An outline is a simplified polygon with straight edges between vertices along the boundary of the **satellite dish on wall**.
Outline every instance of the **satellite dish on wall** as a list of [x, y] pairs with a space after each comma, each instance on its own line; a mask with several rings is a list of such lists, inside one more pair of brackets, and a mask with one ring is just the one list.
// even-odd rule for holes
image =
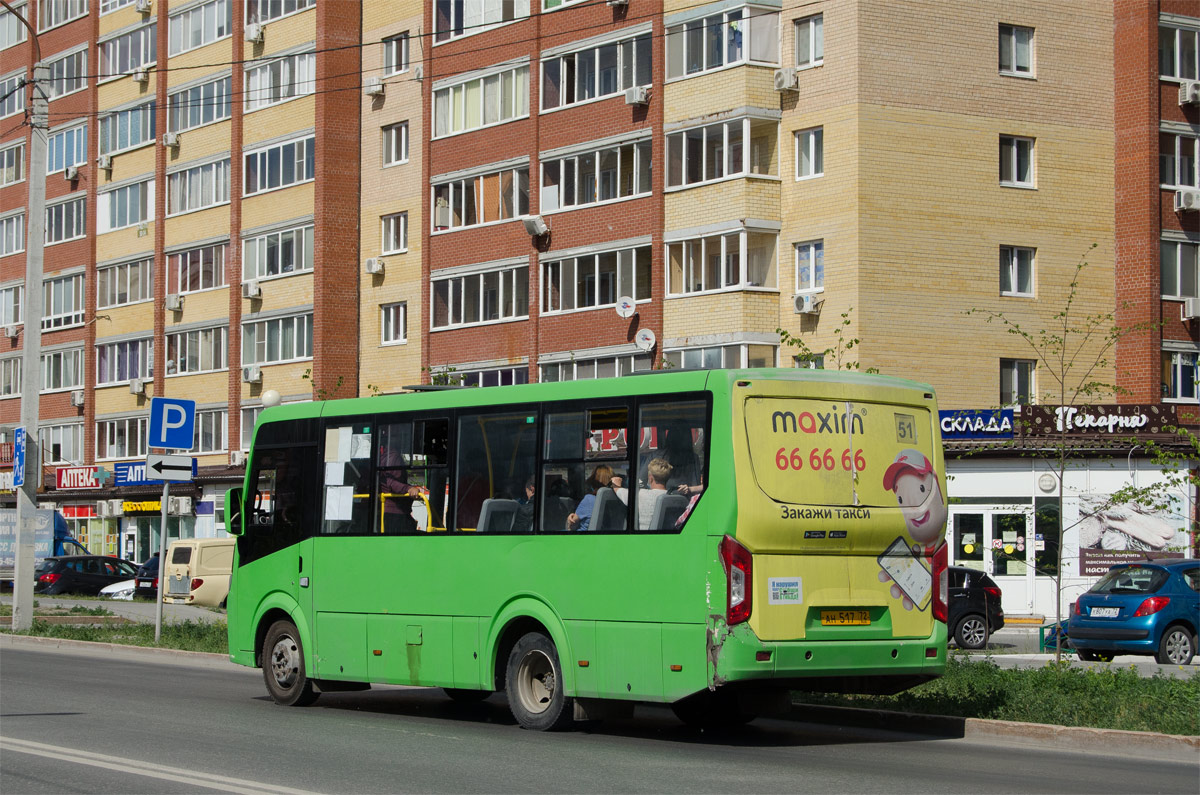
[[634, 299], [628, 296], [622, 296], [618, 298], [616, 305], [616, 311], [619, 316], [623, 318], [628, 318], [637, 313]]
[[656, 343], [656, 336], [653, 331], [647, 328], [643, 328], [637, 332], [634, 340], [636, 345], [640, 350], [648, 352], [653, 349]]

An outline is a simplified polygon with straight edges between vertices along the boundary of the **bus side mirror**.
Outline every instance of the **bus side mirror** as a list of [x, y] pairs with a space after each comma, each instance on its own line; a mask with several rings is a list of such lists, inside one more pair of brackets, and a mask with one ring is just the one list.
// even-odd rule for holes
[[224, 506], [225, 529], [230, 535], [239, 536], [243, 533], [243, 493], [241, 487], [233, 487], [226, 492]]

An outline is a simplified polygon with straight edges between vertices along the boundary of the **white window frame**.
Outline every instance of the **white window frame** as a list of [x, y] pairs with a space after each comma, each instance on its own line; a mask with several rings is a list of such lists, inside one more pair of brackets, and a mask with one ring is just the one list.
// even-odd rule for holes
[[100, 0], [100, 12], [102, 16], [132, 4], [137, 0]]
[[[312, 313], [303, 314], [242, 323], [242, 365], [265, 365], [308, 360], [312, 360]], [[291, 327], [291, 351], [283, 351], [283, 336], [289, 323]]]
[[38, 29], [39, 33], [61, 26], [87, 15], [88, 13], [89, 0], [41, 0], [39, 4], [38, 21]]
[[[720, 231], [703, 236], [665, 242], [666, 294], [668, 298], [745, 290], [776, 289], [775, 284], [769, 284], [773, 275], [777, 284], [778, 276], [778, 231], [741, 228]], [[751, 248], [750, 235], [774, 239], [773, 252], [763, 264], [766, 269], [761, 285], [751, 278], [750, 256], [756, 250]], [[710, 257], [715, 256], [708, 248], [718, 241], [720, 248], [716, 270], [716, 285], [709, 284], [712, 268]], [[729, 279], [731, 256], [736, 256], [738, 279]], [[679, 273], [673, 272], [673, 264], [679, 261]], [[673, 248], [679, 253], [678, 260], [672, 258]], [[736, 239], [737, 252], [732, 251], [731, 244]]]
[[[39, 429], [39, 449], [44, 452], [44, 459], [45, 463], [62, 464], [77, 464], [83, 460], [84, 448], [83, 439], [84, 427], [83, 423], [65, 423], [52, 425], [41, 425]], [[59, 448], [59, 457], [55, 458], [52, 453], [56, 444]]]
[[[154, 341], [151, 337], [96, 344], [96, 386], [111, 386], [125, 384], [134, 379], [151, 379], [153, 374], [153, 355]], [[125, 372], [121, 373], [123, 364]]]
[[135, 106], [102, 114], [98, 122], [98, 146], [100, 155], [112, 155], [150, 145], [155, 141], [156, 113], [156, 103], [154, 98]]
[[[664, 53], [666, 82], [691, 78], [695, 76], [749, 63], [775, 65], [779, 63], [779, 32], [780, 12], [778, 8], [747, 5], [715, 11], [709, 16], [666, 25]], [[730, 59], [731, 31], [741, 32], [740, 53]], [[713, 58], [714, 35], [719, 37], [720, 58]], [[755, 58], [754, 53], [762, 46], [769, 51], [766, 58]], [[698, 61], [692, 57], [698, 46]]]
[[[506, 323], [527, 319], [529, 315], [528, 306], [529, 266], [524, 264], [493, 268], [469, 274], [441, 277], [434, 276], [431, 280], [430, 301], [430, 316], [431, 331]], [[488, 281], [491, 276], [496, 277], [496, 319], [482, 319], [487, 310]], [[443, 292], [446, 305], [446, 322], [442, 325], [435, 325], [437, 316], [436, 307], [439, 300], [439, 293]], [[479, 301], [472, 311], [477, 320], [467, 320], [468, 315], [467, 296], [469, 292]], [[521, 271], [525, 272], [523, 281], [519, 275]], [[521, 302], [522, 296], [526, 304], [522, 307]], [[523, 283], [524, 290], [519, 289]]]
[[[469, 4], [456, 4], [448, 0], [444, 3], [435, 0], [433, 7], [433, 46], [452, 40], [485, 32], [499, 26], [519, 21], [530, 16], [530, 0], [482, 0]], [[440, 6], [449, 10], [449, 17], [444, 20], [439, 16]], [[511, 17], [505, 18], [505, 5], [511, 5]]]
[[[274, 231], [243, 240], [243, 281], [260, 281], [286, 277], [312, 271], [314, 266], [314, 226], [310, 224]], [[284, 251], [292, 250], [291, 262], [284, 262]]]
[[152, 177], [144, 181], [132, 183], [110, 190], [99, 193], [97, 197], [97, 235], [146, 223], [154, 220], [154, 181]]
[[383, 49], [383, 61], [382, 72], [385, 77], [406, 72], [410, 69], [410, 39], [408, 30], [396, 35], [382, 39]]
[[316, 53], [304, 52], [275, 58], [245, 67], [244, 113], [249, 113], [312, 94], [315, 90]]
[[[998, 30], [998, 70], [1001, 75], [1025, 78], [1033, 78], [1035, 74], [1035, 29], [1031, 27], [1000, 23]], [[1024, 47], [1024, 63], [1022, 63], [1022, 47]]]
[[101, 42], [99, 46], [99, 60], [100, 64], [98, 82], [104, 83], [119, 79], [141, 68], [155, 65], [157, 61], [157, 22], [152, 22], [148, 24]]
[[49, 135], [47, 141], [47, 175], [62, 174], [66, 167], [84, 165], [87, 159], [87, 122], [57, 129]]
[[23, 70], [3, 76], [0, 80], [0, 118], [6, 118], [24, 111], [26, 89], [24, 85], [18, 86], [26, 78]]
[[[620, 95], [630, 88], [641, 85], [648, 86], [652, 81], [652, 35], [647, 32], [566, 53], [558, 54], [541, 60], [541, 73], [539, 108], [544, 113], [593, 102]], [[600, 61], [605, 52], [612, 52], [613, 86], [607, 90], [602, 86]], [[584, 86], [581, 77], [585, 69], [590, 70], [591, 86]], [[558, 101], [552, 104], [548, 101], [552, 85], [556, 90]]]
[[16, 284], [0, 288], [0, 326], [23, 325], [24, 319], [23, 303], [24, 299], [24, 284]]
[[[1036, 187], [1036, 139], [1031, 137], [1008, 135], [1000, 135], [1000, 186], [1030, 189]], [[1020, 175], [1023, 149], [1025, 158], [1028, 162], [1028, 180], [1021, 179]], [[1009, 179], [1005, 179], [1005, 173], [1006, 165], [1011, 175]]]
[[[437, 182], [432, 185], [431, 232], [435, 234], [488, 225], [509, 222], [528, 214], [529, 202], [529, 166], [526, 164], [463, 178]], [[493, 180], [501, 194], [496, 205], [501, 215], [493, 219], [485, 219], [484, 214], [487, 204], [484, 200], [484, 189]], [[506, 197], [504, 174], [510, 175], [511, 197]], [[475, 220], [468, 222], [473, 212]], [[506, 214], [508, 205], [512, 212]], [[506, 199], [511, 203], [506, 206]]]
[[[1036, 380], [1037, 374], [1036, 360], [1000, 358], [1000, 405], [1005, 407], [1021, 405], [1020, 383], [1022, 379], [1027, 379], [1028, 403], [1033, 404], [1037, 402]], [[1006, 373], [1010, 381], [1011, 399], [1006, 401], [1005, 389], [1004, 385]]]
[[[1188, 80], [1197, 80], [1200, 76], [1200, 29], [1166, 24], [1160, 24], [1158, 28], [1159, 43], [1158, 50], [1158, 59], [1160, 78], [1179, 81]], [[1192, 37], [1193, 60], [1191, 64], [1182, 63], [1182, 54], [1184, 50], [1182, 43], [1183, 37]], [[1165, 48], [1163, 43], [1168, 35], [1171, 39], [1169, 71], [1163, 67], [1168, 65], [1164, 63]]]
[[407, 163], [409, 159], [409, 127], [408, 120], [382, 127], [381, 131], [382, 139], [382, 164], [384, 168]]
[[227, 451], [228, 443], [228, 415], [226, 409], [207, 409], [195, 411], [193, 447], [191, 453], [198, 454], [222, 453]]
[[793, 20], [794, 46], [794, 64], [799, 69], [812, 68], [823, 65], [823, 14], [817, 14]]
[[52, 393], [82, 388], [84, 384], [84, 351], [82, 347], [77, 347], [44, 352], [41, 356], [41, 393]]
[[169, 255], [169, 286], [172, 291], [181, 295], [199, 293], [221, 288], [226, 285], [225, 265], [227, 243], [218, 243], [174, 252]]
[[[104, 309], [135, 304], [153, 300], [153, 258], [144, 258], [138, 260], [119, 263], [97, 268], [97, 309]], [[130, 277], [132, 273], [137, 273], [135, 294], [131, 285], [135, 280]]]
[[803, 130], [799, 130], [794, 133], [795, 177], [796, 181], [819, 178], [824, 176], [823, 159], [823, 125]]
[[[777, 157], [779, 124], [777, 120], [744, 117], [675, 131], [668, 134], [666, 143], [664, 185], [667, 191], [685, 189], [727, 180], [747, 178], [767, 178], [778, 179], [779, 175], [770, 171], [772, 163], [778, 171]], [[773, 130], [771, 151], [762, 153], [767, 155], [767, 171], [761, 171], [762, 164], [756, 154], [754, 131], [756, 127], [769, 127]], [[690, 179], [689, 173], [694, 159], [698, 163], [699, 179]], [[694, 151], [697, 134], [699, 138], [699, 152]], [[719, 154], [719, 158], [709, 158], [714, 151]], [[736, 153], [740, 149], [740, 158]]]
[[405, 253], [408, 249], [408, 212], [401, 212], [381, 216], [381, 253], [385, 255]]
[[47, 96], [50, 101], [81, 91], [86, 90], [88, 86], [87, 49], [83, 48], [69, 53], [46, 63], [49, 73], [49, 82], [47, 88]]
[[143, 458], [148, 454], [148, 418], [143, 416], [97, 421], [96, 461]]
[[653, 355], [643, 353], [628, 353], [614, 356], [593, 356], [573, 357], [567, 361], [539, 363], [538, 370], [539, 383], [552, 383], [620, 376], [635, 372], [652, 370]]
[[[540, 263], [541, 275], [541, 314], [546, 315], [567, 314], [615, 307], [620, 297], [631, 297], [637, 304], [651, 300], [652, 266], [652, 246], [646, 245], [544, 260]], [[592, 302], [582, 306], [579, 299], [582, 292], [586, 301], [590, 292]], [[613, 300], [600, 301], [602, 292], [607, 292]], [[566, 281], [570, 281], [569, 306], [567, 300]], [[601, 273], [602, 263], [607, 261], [610, 268]], [[611, 277], [611, 284], [604, 285], [605, 276]]]
[[255, 23], [264, 24], [269, 21], [280, 19], [300, 13], [316, 6], [316, 0], [246, 0], [246, 7], [245, 18], [247, 23]]
[[226, 159], [174, 171], [168, 174], [167, 217], [173, 217], [230, 203], [230, 160]]
[[[1171, 403], [1200, 403], [1200, 389], [1197, 385], [1198, 371], [1197, 364], [1198, 354], [1194, 351], [1169, 351], [1163, 350], [1163, 401]], [[1190, 391], [1190, 395], [1185, 393]]]
[[25, 224], [25, 213], [22, 211], [17, 213], [0, 218], [0, 256], [7, 256], [23, 252], [25, 248], [24, 232]]
[[446, 371], [458, 386], [475, 388], [528, 383], [528, 365], [522, 365], [481, 368], [462, 368], [456, 367], [451, 371]]
[[739, 342], [718, 345], [677, 347], [663, 352], [664, 363], [670, 362], [670, 366], [680, 369], [732, 369], [759, 365], [749, 365], [751, 348], [772, 349], [769, 366], [777, 366], [779, 349], [778, 345], [767, 343]]
[[23, 139], [0, 148], [0, 187], [18, 184], [25, 180], [25, 142]]
[[[795, 294], [814, 293], [824, 292], [824, 239], [817, 239], [793, 244], [795, 260]], [[803, 274], [806, 268], [809, 274], [807, 284], [804, 279]]]
[[[437, 88], [433, 92], [433, 140], [445, 138], [522, 119], [529, 118], [529, 64], [501, 69]], [[495, 93], [496, 121], [484, 122], [488, 115], [489, 89]], [[468, 114], [468, 96], [478, 95], [478, 107]], [[506, 103], [505, 84], [511, 84], [511, 88]], [[477, 122], [468, 119], [477, 112]]]
[[[649, 195], [652, 181], [651, 166], [651, 140], [647, 138], [616, 145], [556, 157], [546, 157], [540, 160], [541, 175], [539, 195], [539, 211], [543, 214], [565, 211], [581, 207], [612, 203]], [[621, 177], [626, 173], [632, 174], [631, 193], [622, 194]], [[601, 190], [608, 181], [605, 174], [611, 174], [611, 198], [601, 198]], [[602, 172], [602, 165], [606, 157], [613, 158], [613, 168]], [[627, 157], [634, 163], [627, 172], [621, 166]], [[550, 171], [557, 171], [556, 184], [548, 184]], [[591, 173], [584, 177], [589, 165]], [[584, 200], [590, 193], [590, 199]]]
[[[168, 94], [167, 126], [170, 132], [182, 132], [226, 120], [231, 117], [231, 76], [227, 75], [220, 78], [195, 85]], [[192, 124], [192, 109], [196, 110], [197, 122]]]
[[[1160, 240], [1160, 284], [1161, 298], [1169, 300], [1181, 300], [1188, 298], [1200, 297], [1200, 245], [1193, 242], [1178, 240]], [[1190, 283], [1191, 290], [1187, 289]]]
[[[1165, 132], [1160, 134], [1160, 184], [1163, 189], [1196, 188], [1200, 183], [1200, 138], [1191, 136]], [[1164, 152], [1162, 144], [1164, 138], [1170, 139], [1173, 148], [1170, 153]], [[1186, 167], [1190, 160], [1190, 168]]]
[[191, 6], [184, 10], [169, 17], [169, 53], [172, 57], [207, 45], [228, 37], [232, 34], [232, 5], [235, 0], [210, 0], [202, 4]]
[[[287, 188], [314, 180], [316, 168], [315, 159], [315, 137], [311, 135], [295, 139], [248, 151], [243, 154], [244, 164], [243, 197], [249, 197]], [[282, 163], [290, 149], [294, 181], [285, 182]], [[270, 184], [272, 161], [278, 166], [279, 184]], [[296, 177], [299, 172], [303, 172], [303, 176]]]
[[20, 397], [22, 393], [21, 382], [23, 367], [23, 360], [21, 356], [13, 356], [0, 359], [0, 398]]
[[25, 41], [27, 37], [26, 27], [19, 21], [18, 16], [23, 20], [27, 10], [27, 4], [23, 2], [12, 2], [16, 15], [4, 8], [0, 8], [0, 51]]
[[84, 295], [85, 280], [83, 272], [69, 275], [44, 278], [43, 283], [43, 309], [41, 328], [43, 332], [83, 325], [85, 312]]
[[407, 301], [384, 304], [380, 306], [381, 346], [407, 344]]
[[226, 371], [228, 367], [228, 326], [215, 326], [206, 328], [166, 333], [166, 354], [165, 364], [167, 377]]
[[[1034, 297], [1036, 257], [1036, 249], [1031, 247], [1009, 246], [1000, 246], [1000, 294], [1004, 296], [1021, 297]], [[1028, 290], [1020, 290], [1022, 268], [1027, 270]]]
[[[45, 247], [86, 237], [86, 197], [81, 196], [46, 206], [45, 233]], [[63, 235], [62, 237], [52, 238], [56, 222]], [[72, 228], [68, 231], [67, 224], [70, 220]], [[58, 216], [62, 216], [58, 221], [54, 219]]]

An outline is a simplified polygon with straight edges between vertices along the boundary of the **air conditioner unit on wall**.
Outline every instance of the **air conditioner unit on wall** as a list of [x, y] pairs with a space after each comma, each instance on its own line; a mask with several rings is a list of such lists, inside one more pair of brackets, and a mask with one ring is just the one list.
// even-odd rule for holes
[[628, 105], [643, 105], [648, 104], [650, 96], [650, 89], [646, 86], [637, 85], [629, 88], [624, 92], [625, 103]]
[[254, 299], [261, 298], [262, 294], [261, 288], [257, 281], [248, 281], [242, 284], [242, 294], [244, 299]]
[[77, 166], [73, 165], [65, 167], [63, 174], [66, 181], [73, 181], [79, 178], [79, 170]]
[[82, 390], [73, 390], [70, 395], [70, 402], [73, 407], [80, 407], [84, 406], [85, 400], [85, 392]]
[[152, 8], [152, 0], [136, 0], [136, 4], [135, 7], [137, 12], [145, 14], [150, 12]]
[[113, 163], [112, 156], [108, 155], [102, 155], [97, 158], [98, 169], [107, 170], [111, 170], [113, 167]]
[[379, 258], [367, 258], [364, 263], [366, 273], [373, 275], [383, 274], [385, 270], [385, 265], [383, 260]]
[[238, 467], [245, 465], [246, 454], [242, 451], [236, 450], [229, 453], [229, 460], [230, 466]]
[[179, 146], [179, 137], [178, 133], [170, 132], [165, 132], [162, 137], [162, 143], [164, 147], [172, 148]]
[[109, 508], [109, 516], [122, 516], [124, 511], [123, 500], [121, 499], [112, 499], [107, 501]]
[[1200, 104], [1200, 82], [1192, 81], [1185, 81], [1179, 86], [1178, 93], [1178, 104], [1181, 106], [1189, 104]]
[[111, 515], [109, 509], [109, 505], [107, 500], [102, 500], [97, 502], [95, 509], [96, 515], [101, 518], [107, 518]]
[[138, 83], [147, 83], [149, 79], [149, 71], [147, 67], [142, 66], [134, 69], [131, 75], [134, 81]]
[[261, 367], [254, 365], [242, 367], [242, 380], [244, 383], [257, 384], [262, 382], [262, 374]]
[[129, 381], [129, 389], [131, 394], [136, 395], [144, 395], [146, 390], [146, 384], [144, 379], [138, 378], [134, 378]]
[[1175, 212], [1200, 210], [1200, 190], [1190, 189], [1181, 189], [1174, 192], [1174, 208]]
[[1181, 315], [1183, 320], [1187, 320], [1200, 318], [1200, 298], [1185, 298], [1183, 303]]
[[385, 94], [385, 86], [380, 77], [368, 77], [364, 83], [364, 94], [371, 97], [382, 96]]
[[794, 312], [800, 314], [812, 314], [817, 312], [821, 303], [815, 295], [811, 294], [799, 294], [794, 296]]
[[245, 26], [244, 35], [245, 41], [252, 43], [262, 43], [264, 40], [264, 33], [265, 29], [263, 25], [259, 23], [250, 23]]
[[779, 91], [796, 90], [798, 85], [797, 73], [795, 67], [786, 67], [774, 71], [773, 76], [774, 90]]
[[20, 332], [20, 328], [16, 325], [4, 326], [4, 335], [10, 339], [18, 339]]
[[192, 513], [193, 507], [192, 497], [182, 496], [177, 497], [173, 496], [168, 498], [168, 514], [178, 516], [184, 516]]
[[179, 294], [167, 294], [165, 302], [165, 307], [167, 311], [172, 311], [176, 312], [182, 310], [182, 296]]

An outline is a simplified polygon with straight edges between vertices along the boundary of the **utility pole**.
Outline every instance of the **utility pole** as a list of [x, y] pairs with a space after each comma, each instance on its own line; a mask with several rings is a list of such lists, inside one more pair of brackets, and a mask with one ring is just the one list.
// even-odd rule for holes
[[48, 121], [48, 67], [42, 63], [36, 30], [7, 2], [0, 1], [28, 29], [35, 51], [30, 119], [30, 157], [28, 173], [28, 200], [26, 210], [26, 272], [23, 294], [23, 355], [22, 359], [20, 424], [25, 432], [24, 482], [17, 495], [17, 541], [14, 570], [12, 628], [15, 632], [32, 626], [37, 494], [43, 480], [39, 438], [41, 324], [43, 305], [42, 278], [43, 273]]

